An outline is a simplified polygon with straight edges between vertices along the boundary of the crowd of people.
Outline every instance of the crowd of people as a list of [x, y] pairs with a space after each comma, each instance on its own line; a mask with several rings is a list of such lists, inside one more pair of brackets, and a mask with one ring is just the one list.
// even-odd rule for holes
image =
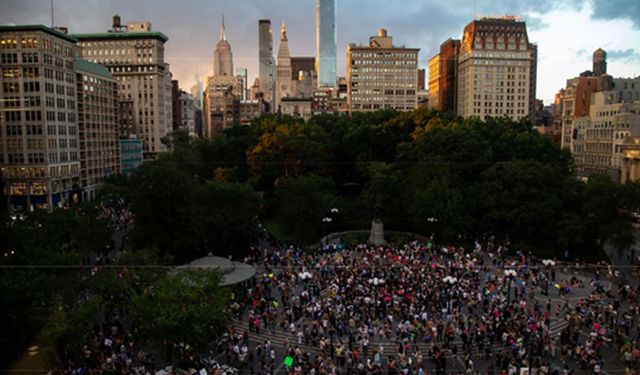
[[[261, 271], [234, 309], [244, 328], [230, 330], [230, 340], [219, 349], [229, 361], [248, 371], [266, 374], [281, 366], [285, 357], [293, 360], [283, 368], [293, 373], [402, 374], [446, 373], [455, 369], [471, 373], [486, 372], [512, 375], [521, 369], [568, 374], [587, 371], [600, 374], [605, 364], [604, 349], [613, 340], [628, 371], [636, 370], [640, 354], [637, 345], [640, 333], [638, 287], [612, 274], [610, 281], [604, 281], [598, 271], [590, 275], [561, 264], [550, 266], [531, 256], [519, 252], [516, 258], [507, 256], [507, 248], [488, 239], [469, 251], [451, 246], [441, 247], [415, 242], [397, 248], [362, 244], [340, 251], [310, 253], [294, 249], [277, 247], [257, 249], [244, 261], [254, 263]], [[277, 334], [285, 338], [278, 352], [269, 338]], [[557, 330], [552, 329], [552, 320], [562, 322]]]

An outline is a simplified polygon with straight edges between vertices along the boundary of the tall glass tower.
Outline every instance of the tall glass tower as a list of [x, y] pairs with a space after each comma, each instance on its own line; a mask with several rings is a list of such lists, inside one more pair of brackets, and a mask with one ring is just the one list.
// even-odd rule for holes
[[275, 63], [273, 55], [273, 38], [271, 26], [271, 21], [267, 19], [261, 19], [259, 23], [259, 77], [260, 91], [264, 94], [264, 98], [267, 102], [272, 103], [274, 98], [275, 68]]
[[336, 87], [337, 65], [337, 30], [336, 26], [337, 16], [337, 0], [316, 0], [316, 71], [318, 75], [318, 85], [321, 87]]

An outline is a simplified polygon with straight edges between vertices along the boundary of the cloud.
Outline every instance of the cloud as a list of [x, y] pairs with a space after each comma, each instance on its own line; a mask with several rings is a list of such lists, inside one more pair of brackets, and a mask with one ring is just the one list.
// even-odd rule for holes
[[598, 19], [610, 20], [615, 19], [627, 19], [631, 21], [635, 29], [640, 29], [640, 2], [637, 0], [593, 0], [593, 18]]
[[607, 51], [607, 60], [621, 60], [627, 63], [640, 63], [640, 54], [635, 49], [629, 48], [625, 50], [615, 50]]
[[[379, 28], [386, 28], [396, 44], [420, 49], [420, 66], [426, 69], [429, 60], [439, 49], [440, 44], [448, 38], [461, 39], [464, 27], [474, 18], [474, 14], [493, 15], [509, 14], [525, 16], [531, 41], [539, 45], [539, 92], [544, 92], [544, 98], [552, 97], [552, 90], [544, 85], [560, 86], [567, 78], [590, 67], [591, 52], [599, 47], [624, 52], [629, 48], [630, 41], [637, 40], [638, 0], [474, 0], [459, 0], [338, 0], [338, 75], [346, 75], [346, 48], [349, 43], [367, 43], [370, 36], [376, 34]], [[151, 21], [154, 30], [161, 31], [170, 38], [166, 46], [165, 54], [175, 78], [185, 90], [193, 86], [195, 74], [202, 79], [212, 72], [213, 50], [218, 39], [221, 16], [224, 10], [228, 37], [234, 55], [234, 67], [247, 67], [251, 83], [258, 72], [258, 19], [271, 18], [274, 35], [274, 54], [278, 52], [280, 22], [286, 20], [291, 56], [315, 56], [315, 0], [181, 0], [179, 6], [177, 0], [54, 0], [56, 24], [67, 26], [73, 32], [99, 32], [111, 28], [111, 15], [118, 13], [124, 21]], [[0, 0], [2, 7], [0, 14], [0, 24], [50, 24], [50, 2], [45, 0]], [[638, 66], [637, 53], [620, 57], [610, 53], [611, 68], [627, 73], [631, 62]], [[615, 26], [622, 18], [627, 32]]]

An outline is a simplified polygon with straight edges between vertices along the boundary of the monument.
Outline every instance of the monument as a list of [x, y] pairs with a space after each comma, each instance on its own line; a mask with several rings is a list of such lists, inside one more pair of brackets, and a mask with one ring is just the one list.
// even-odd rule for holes
[[373, 219], [371, 225], [371, 230], [369, 240], [370, 243], [376, 246], [386, 245], [386, 242], [384, 236], [384, 227], [382, 221], [378, 219]]

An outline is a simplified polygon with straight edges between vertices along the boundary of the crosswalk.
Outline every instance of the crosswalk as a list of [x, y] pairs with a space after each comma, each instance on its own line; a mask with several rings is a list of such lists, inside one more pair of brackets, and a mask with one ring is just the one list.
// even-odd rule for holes
[[[249, 333], [249, 341], [255, 344], [260, 343], [265, 343], [268, 339], [275, 348], [283, 348], [288, 345], [291, 346], [297, 346], [300, 350], [313, 353], [319, 352], [319, 347], [311, 345], [302, 344], [298, 344], [295, 336], [289, 333], [278, 329], [273, 333], [265, 329], [261, 329], [259, 336], [255, 331], [250, 331], [248, 322], [244, 321], [234, 320], [232, 325], [238, 334], [245, 332]], [[398, 343], [394, 341], [374, 339], [370, 341], [369, 352], [382, 346], [384, 356], [395, 356], [397, 353]], [[553, 319], [549, 328], [549, 336], [557, 338], [564, 328], [568, 327], [568, 322], [563, 319]], [[410, 351], [419, 350], [425, 357], [430, 351], [430, 344], [419, 341], [415, 343]], [[492, 345], [492, 352], [495, 353], [505, 348], [502, 343], [497, 342]], [[459, 353], [462, 353], [462, 341], [458, 338], [451, 343], [459, 348]], [[485, 354], [479, 352], [477, 346], [473, 344], [473, 355], [480, 356]]]

